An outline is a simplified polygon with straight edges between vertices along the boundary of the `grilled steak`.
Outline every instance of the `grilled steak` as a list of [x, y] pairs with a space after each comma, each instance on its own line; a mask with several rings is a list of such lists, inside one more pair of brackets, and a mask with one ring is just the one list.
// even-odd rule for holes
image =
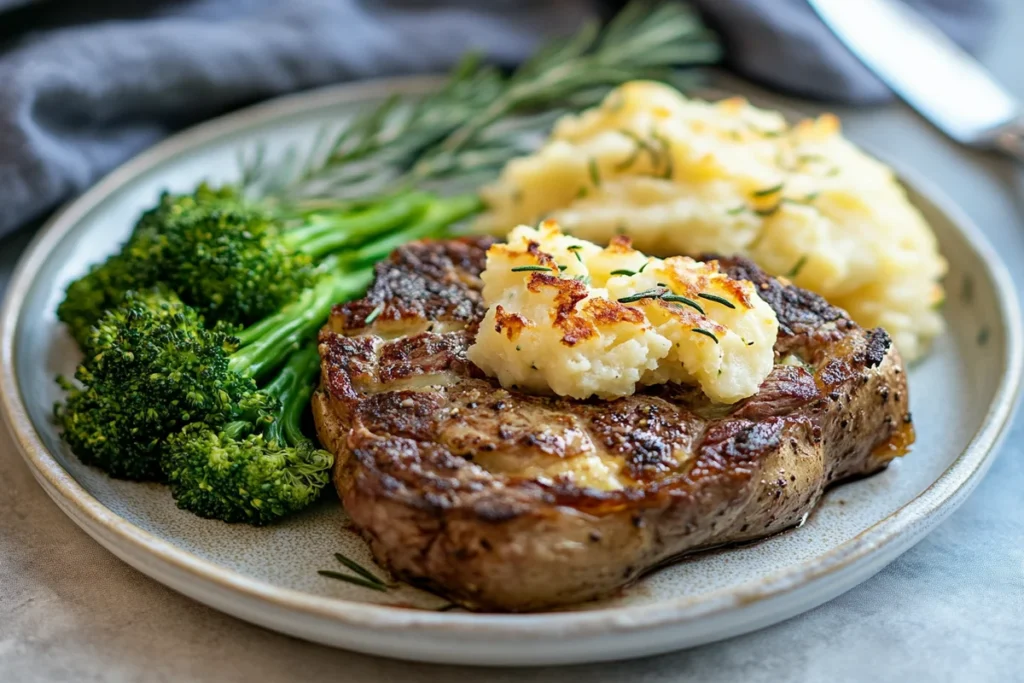
[[744, 258], [719, 261], [729, 276], [751, 280], [780, 319], [777, 364], [756, 395], [730, 406], [713, 404], [696, 388], [672, 385], [649, 387], [633, 396], [611, 401], [532, 396], [504, 389], [465, 359], [484, 311], [479, 277], [491, 239], [474, 238], [404, 246], [377, 267], [377, 279], [364, 299], [336, 307], [321, 335], [322, 381], [313, 403], [319, 438], [337, 457], [333, 480], [352, 521], [368, 541], [376, 558], [401, 578], [443, 594], [471, 609], [515, 611], [537, 610], [603, 596], [677, 556], [713, 546], [761, 538], [801, 523], [831, 483], [881, 470], [912, 441], [905, 375], [898, 353], [884, 330], [864, 330], [816, 295], [770, 277]]

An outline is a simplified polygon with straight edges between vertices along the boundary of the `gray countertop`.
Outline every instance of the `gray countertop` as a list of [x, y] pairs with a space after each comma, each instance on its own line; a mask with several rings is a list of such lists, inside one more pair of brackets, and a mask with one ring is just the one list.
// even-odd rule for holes
[[[650, 683], [679, 680], [720, 681], [1024, 681], [1024, 444], [1024, 419], [1019, 415], [997, 461], [972, 497], [931, 535], [871, 580], [816, 610], [762, 631], [689, 651], [631, 662], [540, 670], [482, 670], [395, 662], [313, 645], [251, 626], [180, 596], [118, 561], [66, 518], [35, 483], [1, 423], [0, 438], [0, 681], [215, 681], [220, 682], [308, 680], [436, 682], [447, 681], [629, 681]], [[956, 148], [902, 105], [841, 112], [848, 134], [915, 168], [950, 195], [978, 223], [1012, 268], [1019, 290], [1024, 279], [1024, 173], [1004, 160]], [[1024, 99], [1024, 2], [1004, 0], [1006, 16], [983, 58], [994, 73]], [[0, 294], [31, 234], [23, 231], [0, 242]]]

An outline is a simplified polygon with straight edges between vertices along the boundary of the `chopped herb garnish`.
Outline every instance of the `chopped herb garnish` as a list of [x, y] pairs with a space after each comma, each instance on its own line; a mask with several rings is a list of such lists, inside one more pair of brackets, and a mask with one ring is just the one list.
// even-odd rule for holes
[[722, 297], [713, 294], [703, 293], [699, 293], [698, 297], [721, 304], [731, 309], [736, 309], [736, 307], [733, 303]]
[[379, 583], [375, 583], [363, 578], [329, 570], [318, 570], [318, 574], [325, 577], [343, 581], [355, 585], [381, 592], [387, 592], [387, 587]]
[[717, 344], [719, 343], [717, 336], [710, 332], [701, 328], [692, 328], [692, 331], [696, 333], [701, 334], [710, 338]]
[[680, 303], [692, 307], [703, 315], [705, 312], [702, 306], [697, 302], [685, 296], [674, 294], [667, 294], [662, 297], [662, 300], [671, 303]]
[[753, 346], [755, 342], [753, 341], [747, 341], [746, 344], [748, 346]]
[[519, 345], [518, 344], [515, 348], [516, 351], [521, 351], [521, 346]]
[[579, 252], [583, 249], [582, 245], [570, 245], [567, 249], [573, 253], [578, 262], [583, 263], [582, 259]]
[[779, 211], [782, 202], [780, 202], [766, 209], [756, 209], [754, 210], [757, 215], [763, 217], [767, 217], [773, 215]]
[[642, 273], [649, 264], [651, 262], [647, 261], [649, 262], [646, 262], [641, 266], [637, 272], [640, 273]]
[[657, 155], [657, 151], [647, 142], [631, 131], [623, 129], [618, 132], [634, 141], [636, 146], [630, 155], [616, 166], [617, 170], [623, 170], [633, 165], [644, 150], [650, 153], [652, 163], [656, 167], [659, 165]]
[[591, 277], [588, 275], [578, 275], [574, 277], [574, 280], [581, 282], [586, 285], [589, 285], [591, 282]]
[[567, 265], [559, 264], [558, 267], [559, 271], [565, 271], [568, 267]]
[[825, 160], [823, 156], [818, 154], [804, 154], [798, 156], [796, 159], [802, 163], [817, 161]]
[[748, 209], [746, 205], [740, 205], [726, 211], [728, 215], [736, 215], [741, 213]]
[[988, 343], [990, 335], [990, 331], [989, 326], [985, 325], [980, 328], [977, 337], [977, 344], [980, 346], [984, 346]]
[[779, 183], [777, 185], [752, 192], [752, 196], [757, 197], [763, 197], [778, 193], [783, 189], [785, 183]]
[[383, 311], [384, 307], [383, 305], [379, 305], [373, 309], [370, 314], [368, 314], [364, 320], [364, 324], [368, 325], [374, 322], [377, 318]]
[[806, 263], [808, 259], [808, 255], [804, 254], [806, 255], [801, 256], [798, 261], [794, 265], [789, 272], [786, 273], [786, 277], [792, 278], [797, 276], [800, 272]]
[[656, 132], [652, 132], [651, 137], [661, 145], [664, 155], [664, 163], [665, 167], [660, 176], [665, 179], [672, 178], [674, 170], [674, 165], [671, 153], [671, 144], [669, 140]]
[[590, 179], [594, 186], [597, 187], [601, 185], [601, 180], [599, 168], [596, 159], [590, 158], [588, 165]]
[[974, 291], [974, 282], [972, 276], [969, 274], [965, 274], [963, 278], [961, 289], [961, 300], [965, 303], [970, 303], [973, 301]]
[[617, 269], [610, 272], [611, 275], [617, 275], [634, 276], [638, 273], [635, 271], [627, 269]]
[[817, 199], [820, 195], [820, 193], [818, 192], [813, 192], [809, 194], [804, 198], [804, 201], [808, 202], [812, 202]]
[[549, 271], [552, 269], [548, 266], [534, 265], [524, 265], [522, 266], [518, 266], [511, 268], [511, 272], [534, 272]]
[[576, 194], [576, 198], [579, 199], [586, 198], [589, 193], [589, 188], [585, 187], [580, 187]]
[[647, 299], [662, 298], [665, 294], [664, 290], [660, 288], [653, 288], [617, 299], [618, 303], [631, 303]]

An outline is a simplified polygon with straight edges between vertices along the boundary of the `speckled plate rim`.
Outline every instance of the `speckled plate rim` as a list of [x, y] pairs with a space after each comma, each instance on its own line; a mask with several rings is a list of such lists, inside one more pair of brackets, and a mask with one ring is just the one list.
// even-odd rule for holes
[[[357, 628], [390, 631], [429, 628], [454, 636], [539, 637], [605, 635], [680, 624], [782, 596], [802, 586], [833, 576], [889, 548], [892, 556], [906, 548], [891, 548], [918, 521], [929, 518], [935, 525], [965, 499], [992, 462], [991, 455], [1010, 422], [1020, 392], [1024, 365], [1024, 332], [1014, 283], [996, 251], [967, 216], [932, 186], [898, 168], [900, 177], [948, 217], [986, 266], [996, 289], [998, 309], [1005, 339], [1002, 378], [981, 426], [955, 461], [924, 491], [887, 517], [822, 556], [741, 586], [651, 606], [606, 608], [589, 611], [512, 615], [418, 611], [317, 596], [261, 582], [193, 555], [119, 517], [87, 492], [53, 457], [32, 424], [18, 386], [14, 363], [16, 325], [35, 274], [53, 249], [80, 220], [120, 187], [176, 156], [243, 129], [263, 125], [314, 109], [401, 92], [426, 92], [438, 85], [438, 77], [411, 77], [344, 84], [275, 99], [194, 126], [158, 144], [116, 169], [84, 194], [58, 211], [37, 234], [16, 267], [0, 315], [0, 407], [17, 446], [39, 482], [65, 513], [101, 542], [121, 544], [120, 557], [135, 552], [212, 587], [293, 612]], [[166, 583], [156, 570], [145, 572]]]

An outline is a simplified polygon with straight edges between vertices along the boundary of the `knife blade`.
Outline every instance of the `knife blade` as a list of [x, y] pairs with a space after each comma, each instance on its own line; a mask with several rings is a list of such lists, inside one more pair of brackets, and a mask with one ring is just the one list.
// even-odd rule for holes
[[859, 59], [921, 114], [949, 136], [964, 144], [976, 146], [995, 146], [1024, 159], [1024, 108], [984, 68], [932, 23], [899, 0], [807, 0], [823, 21]]

